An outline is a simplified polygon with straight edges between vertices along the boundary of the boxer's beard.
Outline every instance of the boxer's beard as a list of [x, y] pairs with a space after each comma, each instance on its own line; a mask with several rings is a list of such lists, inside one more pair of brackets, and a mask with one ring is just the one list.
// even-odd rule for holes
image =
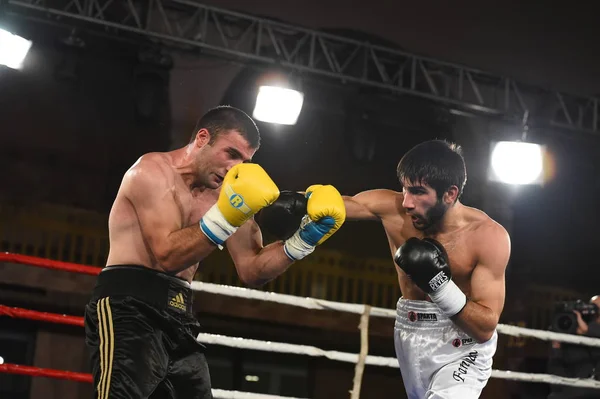
[[438, 227], [448, 208], [443, 201], [438, 199], [435, 204], [425, 212], [425, 216], [417, 215], [418, 219], [415, 224], [413, 221], [413, 225], [417, 230], [424, 231], [434, 229]]

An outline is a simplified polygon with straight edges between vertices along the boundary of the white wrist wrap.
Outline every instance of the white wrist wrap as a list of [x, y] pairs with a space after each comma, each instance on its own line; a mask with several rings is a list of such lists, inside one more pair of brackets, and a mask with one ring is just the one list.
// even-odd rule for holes
[[289, 258], [294, 261], [299, 260], [303, 258], [312, 253], [315, 249], [315, 247], [308, 244], [300, 238], [299, 230], [291, 237], [285, 241], [284, 246], [284, 251]]
[[467, 299], [465, 295], [455, 283], [451, 280], [436, 291], [429, 294], [430, 298], [437, 304], [440, 309], [446, 316], [451, 317], [460, 312], [466, 304]]
[[222, 245], [238, 228], [229, 223], [218, 208], [217, 203], [211, 207], [201, 219], [199, 223], [202, 231], [207, 237], [211, 241], [221, 249], [223, 248]]

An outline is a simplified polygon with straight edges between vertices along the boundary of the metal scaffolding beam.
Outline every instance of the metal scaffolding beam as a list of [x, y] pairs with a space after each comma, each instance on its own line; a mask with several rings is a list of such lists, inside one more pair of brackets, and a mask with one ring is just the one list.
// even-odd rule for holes
[[521, 84], [510, 78], [498, 76], [475, 69], [416, 55], [397, 49], [385, 47], [236, 12], [219, 9], [187, 0], [8, 0], [8, 11], [25, 16], [84, 23], [88, 29], [99, 28], [116, 35], [126, 32], [142, 35], [161, 42], [199, 48], [214, 54], [287, 67], [344, 81], [416, 96], [438, 102], [455, 109], [479, 114], [502, 117], [520, 122], [525, 112], [529, 114], [532, 127], [554, 127], [580, 132], [599, 133], [598, 119], [599, 107], [597, 98], [574, 96]]

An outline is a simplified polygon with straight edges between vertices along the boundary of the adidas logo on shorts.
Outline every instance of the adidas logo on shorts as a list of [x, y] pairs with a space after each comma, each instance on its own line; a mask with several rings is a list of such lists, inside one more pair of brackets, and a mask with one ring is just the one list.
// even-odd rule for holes
[[186, 311], [186, 306], [184, 298], [182, 293], [178, 293], [174, 298], [169, 301], [170, 306], [183, 311]]

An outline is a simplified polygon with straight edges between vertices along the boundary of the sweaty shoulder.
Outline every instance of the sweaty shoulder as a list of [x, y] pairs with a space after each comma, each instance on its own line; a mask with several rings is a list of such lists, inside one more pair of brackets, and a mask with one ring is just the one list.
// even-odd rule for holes
[[160, 153], [148, 153], [139, 158], [130, 168], [125, 174], [123, 181], [123, 187], [128, 191], [133, 191], [142, 190], [147, 187], [152, 186], [154, 187], [161, 186], [169, 187], [173, 185], [173, 170], [170, 164], [170, 160], [166, 154]]
[[510, 252], [510, 238], [508, 233], [504, 227], [484, 212], [474, 208], [468, 208], [467, 212], [467, 217], [472, 227], [470, 228], [472, 240], [476, 242], [475, 247], [486, 251], [493, 247], [492, 252], [496, 253], [501, 252]]

